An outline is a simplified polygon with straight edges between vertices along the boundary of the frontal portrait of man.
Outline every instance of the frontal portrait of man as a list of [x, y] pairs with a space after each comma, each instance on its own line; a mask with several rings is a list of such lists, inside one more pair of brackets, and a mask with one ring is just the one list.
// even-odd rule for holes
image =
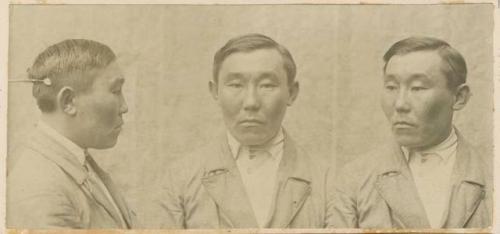
[[298, 147], [281, 125], [288, 107], [293, 104], [299, 93], [299, 85], [295, 78], [296, 66], [291, 54], [286, 48], [267, 36], [259, 34], [248, 34], [231, 39], [214, 55], [213, 78], [209, 83], [210, 93], [220, 107], [226, 128], [224, 132], [208, 146], [197, 151], [192, 156], [186, 157], [168, 169], [169, 173], [165, 178], [164, 192], [161, 198], [162, 213], [157, 216], [163, 219], [162, 228], [321, 228], [325, 226], [324, 201], [325, 175], [327, 171], [325, 165], [311, 158]]
[[453, 124], [454, 113], [464, 108], [468, 102], [471, 92], [467, 82], [467, 67], [463, 56], [446, 42], [439, 39], [427, 37], [410, 37], [394, 44], [384, 55], [382, 109], [389, 122], [394, 140], [393, 146], [379, 149], [346, 165], [339, 173], [334, 192], [335, 200], [331, 209], [334, 219], [332, 226], [342, 228], [348, 227], [355, 228], [485, 228], [491, 226], [492, 217], [491, 186], [492, 175], [489, 169], [489, 155], [481, 154], [469, 144], [467, 140]]
[[7, 179], [7, 228], [83, 228], [87, 229], [104, 228], [132, 228], [132, 214], [125, 201], [108, 174], [99, 167], [89, 153], [88, 149], [105, 149], [113, 147], [117, 142], [123, 123], [122, 115], [129, 110], [122, 94], [122, 86], [125, 81], [113, 51], [107, 46], [98, 42], [84, 39], [69, 39], [50, 46], [38, 55], [27, 74], [33, 85], [33, 95], [41, 112], [41, 117], [36, 127], [15, 153], [10, 155]]

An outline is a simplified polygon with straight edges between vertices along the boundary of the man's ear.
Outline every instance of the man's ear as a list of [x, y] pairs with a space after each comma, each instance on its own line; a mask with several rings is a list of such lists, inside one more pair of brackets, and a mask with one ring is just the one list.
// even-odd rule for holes
[[209, 80], [209, 90], [211, 94], [214, 99], [214, 100], [218, 100], [218, 85], [215, 81], [211, 80], [210, 82]]
[[296, 80], [294, 83], [290, 85], [289, 89], [289, 93], [290, 95], [287, 104], [289, 106], [291, 106], [294, 102], [298, 95], [299, 91], [299, 84]]
[[65, 86], [59, 92], [57, 96], [57, 103], [60, 109], [65, 113], [72, 116], [76, 114], [77, 110], [74, 104], [75, 92], [72, 88]]
[[453, 109], [456, 111], [460, 110], [465, 107], [471, 95], [469, 86], [466, 84], [462, 84], [456, 88], [455, 98], [455, 102], [453, 106]]

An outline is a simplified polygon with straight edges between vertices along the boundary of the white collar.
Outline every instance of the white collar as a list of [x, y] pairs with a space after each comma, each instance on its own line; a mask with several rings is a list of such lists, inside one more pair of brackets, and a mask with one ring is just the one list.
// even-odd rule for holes
[[[232, 155], [234, 159], [237, 159], [240, 150], [242, 145], [241, 144], [228, 130], [227, 132], [227, 136], [228, 142]], [[284, 140], [284, 135], [283, 130], [281, 127], [278, 132], [269, 142], [270, 143], [266, 143], [267, 147], [271, 147], [275, 145], [277, 145]]]
[[83, 165], [84, 165], [85, 161], [85, 156], [84, 149], [83, 149], [67, 138], [58, 132], [53, 128], [44, 122], [40, 120], [37, 124], [37, 128], [45, 133], [49, 136], [54, 140], [59, 143], [63, 146], [74, 155], [76, 156], [79, 162]]
[[[452, 152], [456, 150], [457, 142], [458, 138], [457, 136], [454, 128], [452, 128], [452, 129], [449, 136], [442, 142], [441, 143], [430, 148], [422, 151], [420, 151], [420, 153], [427, 154], [432, 153], [438, 155], [442, 158], [441, 159], [446, 161], [452, 154]], [[410, 160], [409, 156], [410, 152], [410, 150], [406, 147], [401, 147], [401, 148], [406, 159], [408, 161]]]

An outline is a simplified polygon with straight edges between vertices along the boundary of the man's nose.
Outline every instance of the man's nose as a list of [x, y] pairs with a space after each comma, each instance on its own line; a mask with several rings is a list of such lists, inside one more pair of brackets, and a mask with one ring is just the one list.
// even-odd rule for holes
[[249, 85], [245, 93], [245, 96], [243, 102], [243, 108], [246, 110], [255, 110], [259, 109], [260, 105], [259, 95], [257, 91], [256, 87]]
[[395, 104], [394, 102], [395, 110], [398, 112], [409, 112], [411, 107], [410, 104], [409, 100], [408, 93], [406, 90], [402, 89], [400, 89], [396, 97]]
[[121, 98], [120, 113], [121, 114], [127, 113], [128, 111], [128, 106], [124, 97], [123, 96], [122, 94]]

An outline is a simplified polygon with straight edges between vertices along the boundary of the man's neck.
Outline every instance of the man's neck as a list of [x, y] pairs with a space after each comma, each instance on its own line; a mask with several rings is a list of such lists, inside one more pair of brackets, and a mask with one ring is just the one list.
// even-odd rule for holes
[[80, 142], [79, 144], [78, 137], [72, 132], [76, 132], [67, 124], [67, 120], [63, 117], [56, 115], [58, 114], [43, 113], [41, 117], [41, 121], [42, 121], [47, 125], [60, 134], [80, 147], [80, 148], [84, 149], [87, 147], [84, 147]]
[[442, 134], [437, 140], [430, 144], [428, 144], [424, 146], [412, 147], [408, 147], [409, 150], [420, 152], [429, 150], [441, 144], [447, 140], [451, 136], [454, 131], [453, 127], [451, 126], [446, 132], [445, 130], [445, 134]]
[[439, 143], [424, 147], [413, 147], [415, 148], [406, 147], [402, 146], [401, 148], [407, 160], [409, 159], [409, 155], [410, 151], [413, 152], [431, 152], [438, 151], [438, 152], [456, 143], [457, 137], [454, 127], [453, 129], [452, 127], [449, 133], [446, 138], [440, 141]]
[[271, 139], [264, 143], [260, 145], [247, 145], [243, 144], [236, 139], [228, 130], [227, 133], [227, 140], [234, 157], [238, 156], [239, 149], [244, 146], [248, 147], [267, 148], [283, 140], [284, 136], [284, 132], [283, 128], [280, 128], [277, 132]]

